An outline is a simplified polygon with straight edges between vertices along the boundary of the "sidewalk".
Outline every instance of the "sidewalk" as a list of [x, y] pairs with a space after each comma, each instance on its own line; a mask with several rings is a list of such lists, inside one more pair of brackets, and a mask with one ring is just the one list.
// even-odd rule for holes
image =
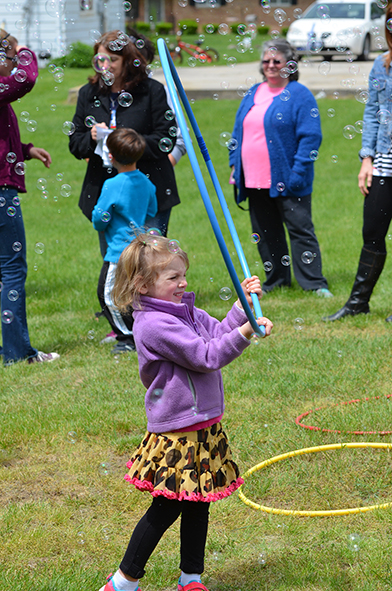
[[[259, 73], [259, 62], [252, 62], [233, 66], [212, 66], [204, 67], [200, 64], [194, 68], [188, 67], [178, 67], [177, 72], [189, 99], [195, 98], [233, 99], [242, 97], [246, 89], [262, 79]], [[368, 77], [376, 54], [372, 54], [372, 60], [367, 62], [354, 61], [349, 63], [343, 59], [324, 63], [320, 58], [314, 58], [306, 64], [302, 60], [299, 64], [299, 81], [310, 89], [314, 95], [324, 92], [328, 96], [332, 96], [334, 92], [339, 92], [339, 96], [355, 94], [359, 89], [367, 89]], [[160, 68], [154, 71], [154, 77], [161, 82], [165, 82], [163, 72]], [[330, 72], [326, 71], [330, 65]]]

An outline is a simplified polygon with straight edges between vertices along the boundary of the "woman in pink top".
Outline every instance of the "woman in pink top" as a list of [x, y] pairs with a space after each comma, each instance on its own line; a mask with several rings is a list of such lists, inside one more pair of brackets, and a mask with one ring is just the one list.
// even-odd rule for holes
[[[258, 247], [266, 272], [266, 279], [262, 291], [267, 292], [278, 286], [290, 286], [291, 282], [290, 264], [292, 264], [295, 276], [302, 289], [311, 290], [326, 298], [332, 295], [321, 269], [321, 255], [311, 216], [311, 199], [314, 161], [318, 155], [318, 149], [321, 142], [321, 130], [317, 103], [309, 90], [298, 82], [298, 67], [295, 51], [285, 39], [277, 39], [264, 44], [260, 71], [265, 81], [251, 88], [242, 101], [236, 115], [233, 136], [235, 149], [230, 151], [230, 162], [237, 191], [237, 203], [249, 198], [249, 208], [253, 232], [259, 235]], [[284, 225], [288, 231], [291, 247], [291, 261], [289, 257]]]

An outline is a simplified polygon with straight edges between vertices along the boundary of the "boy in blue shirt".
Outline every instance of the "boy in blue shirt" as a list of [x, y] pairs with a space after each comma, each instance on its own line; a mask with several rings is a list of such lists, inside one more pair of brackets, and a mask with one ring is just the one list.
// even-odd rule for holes
[[107, 143], [110, 158], [113, 166], [119, 173], [113, 178], [106, 180], [102, 188], [101, 194], [92, 213], [92, 220], [94, 228], [98, 231], [104, 231], [106, 240], [108, 246], [99, 278], [97, 293], [103, 313], [108, 320], [117, 338], [117, 343], [112, 350], [113, 354], [136, 350], [132, 333], [133, 320], [132, 314], [122, 315], [111, 300], [111, 293], [114, 282], [117, 264], [123, 249], [135, 238], [135, 231], [140, 231], [145, 225], [147, 219], [155, 216], [157, 212], [156, 188], [150, 180], [136, 168], [136, 164], [143, 154], [145, 147], [145, 139], [132, 129], [124, 128], [118, 128], [108, 136]]

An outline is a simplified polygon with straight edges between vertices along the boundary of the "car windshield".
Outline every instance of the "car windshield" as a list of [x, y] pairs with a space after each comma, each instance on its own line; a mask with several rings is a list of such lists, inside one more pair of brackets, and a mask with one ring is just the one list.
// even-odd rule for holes
[[338, 4], [332, 3], [327, 5], [317, 4], [313, 5], [307, 13], [301, 18], [308, 19], [323, 18], [323, 15], [328, 15], [332, 19], [365, 19], [365, 4], [361, 3], [344, 3]]

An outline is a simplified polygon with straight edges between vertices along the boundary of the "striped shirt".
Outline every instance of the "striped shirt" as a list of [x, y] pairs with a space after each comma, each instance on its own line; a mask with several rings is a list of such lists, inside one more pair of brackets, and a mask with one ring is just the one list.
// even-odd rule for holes
[[374, 159], [373, 164], [373, 175], [375, 176], [388, 177], [392, 177], [392, 144], [388, 152], [389, 153], [381, 153], [377, 152]]

